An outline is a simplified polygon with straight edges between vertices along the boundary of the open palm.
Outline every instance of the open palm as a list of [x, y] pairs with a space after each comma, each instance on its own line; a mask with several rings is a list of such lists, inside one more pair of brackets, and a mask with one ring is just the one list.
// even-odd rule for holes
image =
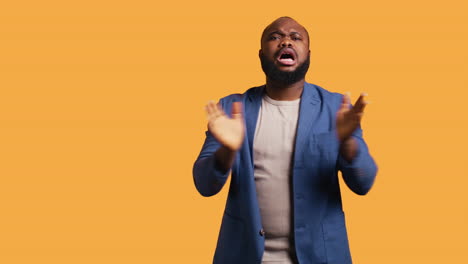
[[362, 94], [357, 100], [354, 106], [351, 106], [349, 94], [345, 94], [343, 97], [343, 100], [339, 110], [338, 109], [336, 120], [337, 131], [340, 141], [343, 141], [349, 138], [352, 134], [359, 126], [364, 112], [364, 109], [367, 103], [364, 98], [367, 94]]
[[244, 121], [242, 113], [242, 104], [239, 102], [234, 102], [232, 106], [232, 118], [226, 115], [226, 114], [221, 107], [213, 102], [209, 102], [206, 107], [206, 111], [208, 116], [208, 129], [218, 141], [221, 144], [226, 147], [233, 151], [237, 151], [241, 147], [244, 137], [244, 133], [245, 129], [244, 125]]

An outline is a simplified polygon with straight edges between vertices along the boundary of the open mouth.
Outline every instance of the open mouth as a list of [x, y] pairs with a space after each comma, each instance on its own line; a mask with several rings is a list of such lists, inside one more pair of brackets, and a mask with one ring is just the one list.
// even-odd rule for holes
[[294, 50], [290, 48], [287, 48], [280, 50], [279, 54], [277, 58], [277, 61], [283, 65], [290, 66], [294, 65], [296, 62], [296, 54]]

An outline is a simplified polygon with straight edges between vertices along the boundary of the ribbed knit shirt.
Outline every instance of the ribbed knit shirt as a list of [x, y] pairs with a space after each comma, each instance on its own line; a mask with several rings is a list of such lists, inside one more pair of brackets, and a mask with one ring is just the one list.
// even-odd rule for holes
[[253, 145], [254, 169], [257, 197], [259, 204], [263, 228], [265, 232], [265, 249], [262, 260], [262, 264], [272, 263], [279, 264], [294, 264], [294, 254], [291, 207], [291, 166], [299, 112], [300, 99], [292, 101], [281, 101], [273, 100], [265, 94], [263, 98], [257, 122]]

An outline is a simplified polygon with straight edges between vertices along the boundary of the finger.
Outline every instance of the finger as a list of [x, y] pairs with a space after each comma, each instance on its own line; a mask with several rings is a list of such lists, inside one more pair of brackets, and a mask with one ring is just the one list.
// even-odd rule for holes
[[215, 107], [215, 103], [213, 101], [209, 101], [207, 105], [207, 111], [210, 115], [214, 115], [216, 110]]
[[233, 118], [237, 119], [242, 117], [242, 103], [240, 102], [233, 102], [232, 107], [231, 113]]
[[343, 97], [343, 104], [350, 105], [351, 103], [351, 98], [350, 100], [351, 94], [350, 92], [346, 92]]
[[220, 103], [216, 104], [216, 112], [217, 116], [221, 116], [226, 114], [225, 113]]
[[362, 93], [358, 99], [357, 100], [353, 108], [353, 109], [356, 113], [360, 113], [364, 111], [364, 109], [367, 104], [365, 98], [367, 95], [366, 93]]
[[214, 102], [213, 101], [209, 101], [205, 108], [207, 113], [207, 117], [209, 120], [215, 117], [216, 117], [216, 107]]
[[346, 92], [343, 96], [339, 111], [344, 111], [350, 108], [351, 107], [350, 102], [350, 93], [348, 92]]

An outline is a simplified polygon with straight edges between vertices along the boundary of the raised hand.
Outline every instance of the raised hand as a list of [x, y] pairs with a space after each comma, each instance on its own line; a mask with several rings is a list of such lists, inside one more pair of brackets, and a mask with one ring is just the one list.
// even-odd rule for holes
[[206, 106], [206, 110], [208, 117], [208, 129], [218, 141], [222, 145], [232, 151], [237, 151], [241, 147], [244, 137], [244, 133], [245, 129], [244, 125], [244, 121], [242, 113], [242, 102], [234, 102], [232, 105], [232, 118], [228, 117], [221, 107], [221, 106], [211, 101]]
[[336, 119], [337, 131], [339, 139], [342, 142], [347, 140], [351, 136], [354, 131], [360, 124], [364, 111], [364, 109], [367, 103], [363, 98], [368, 94], [362, 93], [353, 106], [351, 106], [349, 94], [345, 94], [343, 97], [343, 100], [339, 110], [338, 110]]

